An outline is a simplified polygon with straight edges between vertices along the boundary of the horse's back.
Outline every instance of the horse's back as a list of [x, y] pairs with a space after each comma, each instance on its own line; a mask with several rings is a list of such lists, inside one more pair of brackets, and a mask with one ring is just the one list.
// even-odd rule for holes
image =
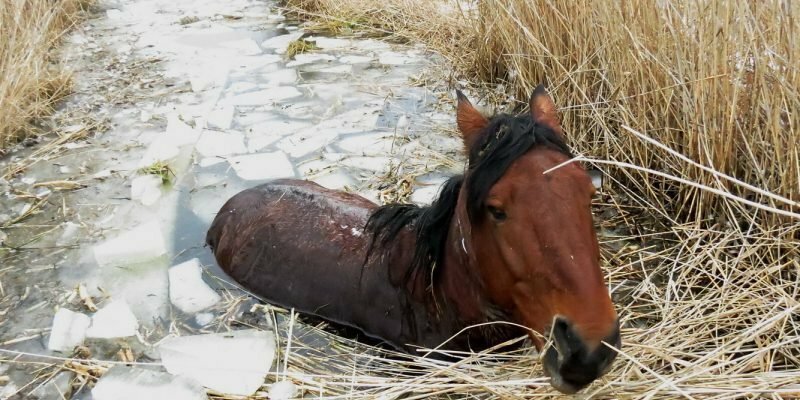
[[[357, 322], [374, 318], [371, 310], [358, 307], [367, 299], [374, 299], [379, 306], [381, 297], [395, 296], [389, 288], [389, 281], [385, 271], [379, 271], [364, 265], [369, 239], [363, 229], [369, 215], [376, 205], [360, 196], [327, 189], [311, 182], [291, 180], [279, 180], [245, 190], [234, 196], [221, 208], [208, 232], [207, 239], [221, 268], [237, 282], [252, 292], [271, 302], [327, 318], [337, 322], [359, 326]], [[397, 327], [380, 327], [394, 332]], [[389, 332], [368, 332], [380, 336]]]

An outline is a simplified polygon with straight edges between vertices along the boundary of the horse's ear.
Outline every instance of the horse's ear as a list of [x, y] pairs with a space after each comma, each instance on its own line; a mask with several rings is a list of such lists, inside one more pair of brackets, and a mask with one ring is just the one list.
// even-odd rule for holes
[[457, 126], [464, 140], [465, 146], [468, 151], [488, 124], [488, 120], [477, 110], [460, 90], [456, 90], [458, 100], [457, 107]]
[[560, 122], [557, 113], [557, 109], [552, 99], [546, 91], [543, 84], [539, 84], [534, 90], [529, 101], [531, 115], [534, 122], [547, 127], [559, 134], [563, 134]]

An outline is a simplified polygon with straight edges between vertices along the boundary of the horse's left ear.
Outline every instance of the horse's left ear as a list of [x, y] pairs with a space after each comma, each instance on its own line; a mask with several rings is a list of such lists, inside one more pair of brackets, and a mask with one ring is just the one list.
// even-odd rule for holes
[[540, 84], [534, 90], [529, 101], [531, 116], [534, 122], [547, 127], [559, 134], [563, 135], [563, 131], [557, 113], [557, 109], [552, 99], [546, 91], [544, 85]]

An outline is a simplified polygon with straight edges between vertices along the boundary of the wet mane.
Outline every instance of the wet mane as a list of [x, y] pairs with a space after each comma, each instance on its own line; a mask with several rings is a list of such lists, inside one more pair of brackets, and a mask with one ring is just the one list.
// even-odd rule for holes
[[470, 219], [476, 223], [485, 215], [481, 211], [489, 191], [513, 162], [536, 146], [543, 146], [558, 151], [568, 156], [572, 156], [562, 136], [548, 127], [533, 122], [528, 112], [519, 116], [500, 114], [491, 118], [487, 126], [469, 151], [468, 163], [465, 174], [453, 176], [444, 185], [438, 197], [430, 206], [422, 207], [411, 204], [389, 204], [379, 207], [370, 216], [365, 228], [372, 236], [368, 257], [376, 250], [389, 251], [390, 245], [404, 228], [410, 227], [415, 235], [416, 243], [412, 262], [405, 274], [406, 283], [419, 272], [423, 272], [424, 288], [430, 288], [439, 281], [435, 266], [442, 264], [449, 230], [462, 185], [466, 185], [466, 205]]

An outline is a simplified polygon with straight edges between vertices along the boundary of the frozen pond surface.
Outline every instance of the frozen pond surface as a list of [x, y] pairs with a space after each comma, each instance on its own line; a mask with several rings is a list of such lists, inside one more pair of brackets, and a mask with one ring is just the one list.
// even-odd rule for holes
[[[433, 57], [420, 48], [398, 46], [372, 39], [331, 38], [309, 35], [261, 0], [99, 1], [103, 11], [68, 38], [64, 54], [74, 67], [77, 90], [62, 112], [65, 116], [86, 115], [111, 127], [98, 134], [83, 119], [59, 129], [77, 138], [49, 153], [39, 148], [22, 148], [0, 160], [0, 172], [36, 154], [36, 162], [0, 183], [0, 281], [2, 285], [0, 340], [3, 349], [70, 358], [75, 343], [85, 343], [93, 358], [115, 360], [126, 347], [137, 361], [162, 362], [156, 344], [169, 337], [211, 334], [229, 329], [228, 322], [241, 316], [242, 293], [226, 283], [204, 244], [205, 233], [218, 208], [235, 193], [271, 179], [292, 177], [311, 180], [331, 188], [353, 191], [377, 202], [401, 198], [428, 204], [446, 177], [460, 170], [460, 141], [435, 128], [454, 124], [449, 92], [428, 75]], [[137, 379], [181, 398], [194, 398], [196, 389], [191, 380], [170, 382], [169, 375], [117, 366], [96, 397], [101, 399]], [[16, 364], [3, 364], [0, 374], [10, 376], [1, 393], [28, 393], [44, 381], [30, 385], [29, 370]], [[195, 371], [181, 376], [218, 376], [213, 386], [241, 394], [254, 391], [252, 379], [237, 383], [206, 371]], [[285, 55], [288, 44], [304, 35], [319, 48], [291, 59]], [[187, 346], [216, 346], [222, 338], [198, 336], [197, 340], [171, 343], [188, 354]], [[244, 373], [264, 376], [262, 364]], [[239, 344], [247, 345], [260, 336], [244, 336]], [[146, 174], [142, 168], [159, 169], [162, 175]], [[75, 398], [91, 398], [86, 390]]]

